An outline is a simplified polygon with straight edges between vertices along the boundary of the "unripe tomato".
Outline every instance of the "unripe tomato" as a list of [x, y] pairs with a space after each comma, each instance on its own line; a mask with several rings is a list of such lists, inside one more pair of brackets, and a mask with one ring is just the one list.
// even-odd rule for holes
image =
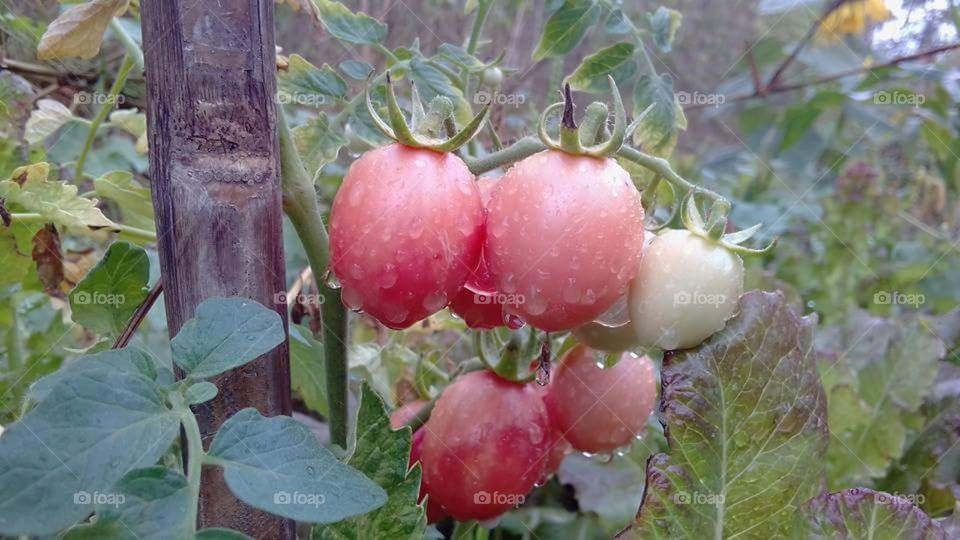
[[429, 492], [447, 513], [461, 521], [492, 518], [519, 504], [544, 474], [547, 454], [550, 448], [550, 424], [545, 405], [532, 386], [509, 382], [488, 371], [477, 371], [461, 376], [445, 389], [425, 426], [426, 432], [423, 448], [424, 477], [429, 487]]
[[569, 155], [563, 152], [548, 150], [522, 160], [508, 170], [494, 194], [489, 207], [485, 252], [498, 291], [516, 297], [516, 304], [508, 304], [507, 309], [535, 327], [548, 331], [568, 330], [591, 321], [608, 309], [624, 293], [638, 266], [643, 244], [643, 212], [639, 194], [626, 171], [611, 159]]
[[579, 344], [567, 352], [555, 374], [546, 400], [552, 421], [574, 448], [583, 452], [596, 453], [610, 452], [627, 445], [646, 429], [648, 419], [654, 408], [657, 395], [656, 378], [652, 361], [646, 356], [640, 357], [632, 353], [623, 353], [617, 365], [607, 368], [600, 367], [593, 351]]
[[497, 67], [487, 67], [482, 73], [481, 79], [484, 85], [494, 88], [499, 88], [503, 81], [503, 71]]
[[366, 312], [389, 328], [403, 329], [445, 307], [463, 285], [469, 273], [477, 264], [482, 246], [484, 213], [479, 191], [466, 165], [455, 155], [391, 144], [366, 153], [352, 164], [334, 201], [330, 219], [330, 243], [333, 268], [342, 285], [342, 300], [348, 307]]
[[[485, 256], [482, 252], [477, 266], [468, 277], [466, 283], [459, 293], [455, 296], [449, 307], [453, 313], [462, 318], [469, 328], [480, 329], [492, 329], [497, 327], [504, 326], [504, 308], [501, 295], [496, 294], [492, 276]], [[487, 206], [498, 181], [490, 178], [482, 178], [477, 181], [483, 203]]]
[[630, 291], [631, 318], [641, 346], [668, 350], [694, 347], [724, 327], [725, 323], [734, 313], [743, 290], [744, 270], [742, 261], [739, 256], [722, 247], [685, 230], [669, 230], [657, 236], [648, 247]]
[[[390, 417], [390, 421], [392, 429], [399, 429], [414, 417], [428, 402], [422, 401], [416, 401], [404, 405], [395, 410]], [[409, 461], [410, 468], [417, 462], [421, 460], [423, 440], [426, 432], [421, 428], [413, 433], [411, 441], [411, 449]], [[443, 519], [445, 515], [438, 504], [430, 497], [426, 506], [426, 515], [429, 523], [435, 523]], [[427, 485], [421, 477], [421, 482], [418, 501], [422, 502], [429, 493]]]

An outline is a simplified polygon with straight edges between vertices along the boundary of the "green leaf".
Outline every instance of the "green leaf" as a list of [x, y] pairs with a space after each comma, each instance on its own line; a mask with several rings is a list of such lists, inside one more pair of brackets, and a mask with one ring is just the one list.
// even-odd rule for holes
[[94, 180], [94, 189], [98, 196], [116, 202], [120, 207], [124, 223], [139, 228], [152, 231], [155, 229], [155, 221], [150, 189], [140, 185], [131, 173], [126, 171], [111, 171]]
[[123, 109], [112, 112], [109, 117], [109, 121], [112, 126], [119, 128], [136, 137], [136, 151], [141, 154], [146, 154], [148, 151], [148, 141], [147, 134], [146, 115], [134, 109]]
[[218, 388], [214, 384], [207, 381], [202, 381], [189, 386], [185, 392], [185, 398], [188, 405], [196, 405], [204, 403], [213, 399], [218, 393]]
[[5, 198], [7, 206], [12, 210], [11, 205], [20, 207], [13, 211], [38, 213], [55, 225], [99, 228], [116, 226], [113, 222], [106, 218], [96, 206], [96, 201], [79, 196], [77, 186], [61, 182], [48, 181], [49, 163], [38, 163], [16, 169], [9, 180], [0, 181], [0, 197]]
[[109, 492], [81, 495], [101, 500], [96, 506], [97, 519], [94, 523], [75, 527], [69, 530], [65, 536], [65, 540], [74, 540], [104, 538], [131, 540], [163, 540], [169, 538], [188, 538], [191, 527], [186, 518], [189, 514], [191, 499], [187, 480], [181, 473], [162, 467], [151, 467], [132, 471], [123, 477]]
[[443, 43], [438, 49], [439, 55], [457, 65], [471, 72], [478, 72], [483, 70], [487, 67], [483, 62], [460, 47], [449, 43]]
[[620, 86], [635, 75], [637, 66], [633, 59], [635, 48], [634, 44], [625, 42], [610, 46], [584, 58], [581, 63], [567, 80], [573, 90], [597, 93], [610, 92], [610, 85], [607, 77], [611, 75]]
[[210, 298], [198, 306], [194, 317], [185, 324], [171, 342], [174, 361], [193, 378], [208, 378], [241, 366], [268, 352], [284, 341], [285, 337], [282, 320], [277, 313], [251, 300], [239, 298]]
[[331, 129], [327, 116], [321, 113], [306, 123], [293, 129], [294, 142], [308, 172], [314, 179], [318, 176], [323, 166], [336, 160], [340, 150], [346, 142], [335, 130]]
[[244, 502], [265, 511], [299, 521], [314, 523], [329, 523], [374, 510], [386, 502], [386, 492], [355, 469], [338, 461], [330, 452], [321, 447], [308, 428], [286, 416], [266, 418], [253, 408], [246, 408], [237, 413], [223, 424], [210, 447], [209, 455], [214, 463], [223, 467], [224, 478], [233, 493]]
[[655, 106], [646, 116], [633, 135], [634, 144], [655, 155], [666, 156], [671, 153], [676, 144], [679, 132], [686, 129], [687, 123], [684, 113], [673, 91], [673, 82], [668, 76], [650, 75], [642, 75], [636, 83], [634, 93], [634, 114], [639, 115], [651, 105]]
[[816, 539], [839, 538], [866, 538], [880, 540], [930, 540], [948, 538], [941, 526], [932, 520], [921, 510], [904, 498], [865, 488], [854, 488], [835, 493], [825, 493], [811, 500], [804, 508], [805, 517], [809, 522], [810, 530], [807, 538]]
[[89, 0], [91, 1], [69, 8], [49, 25], [38, 46], [37, 56], [41, 60], [51, 60], [61, 63], [64, 59], [73, 58], [91, 59], [98, 54], [107, 26], [114, 16], [122, 15], [127, 9], [129, 0]]
[[907, 439], [909, 418], [920, 408], [937, 375], [939, 360], [945, 353], [943, 343], [929, 332], [921, 321], [906, 318], [884, 319], [858, 312], [851, 315], [844, 326], [824, 329], [818, 339], [818, 353], [823, 382], [828, 400], [831, 443], [827, 459], [829, 486], [833, 490], [843, 486], [863, 484], [884, 475], [891, 461], [902, 456]]
[[604, 25], [604, 29], [606, 33], [614, 35], [623, 35], [632, 33], [633, 27], [629, 17], [619, 8], [615, 8], [607, 18]]
[[313, 0], [319, 11], [322, 24], [327, 31], [336, 38], [342, 41], [353, 44], [376, 44], [382, 42], [387, 32], [387, 26], [364, 13], [355, 13], [341, 3], [328, 0]]
[[388, 499], [382, 507], [370, 513], [326, 526], [319, 526], [314, 529], [313, 538], [330, 540], [376, 538], [419, 538], [427, 526], [424, 508], [417, 503], [421, 477], [419, 464], [408, 470], [408, 465], [411, 447], [411, 430], [405, 427], [395, 431], [391, 428], [388, 414], [382, 398], [365, 383], [362, 387], [356, 426], [357, 436], [355, 447], [348, 463], [376, 483], [386, 491]]
[[294, 54], [289, 57], [288, 69], [281, 71], [278, 80], [278, 86], [281, 93], [281, 100], [286, 103], [317, 107], [331, 103], [330, 97], [335, 101], [345, 97], [349, 89], [346, 83], [329, 65], [325, 64], [319, 69], [299, 55]]
[[799, 317], [780, 294], [753, 291], [740, 298], [740, 314], [728, 322], [726, 328], [698, 347], [669, 354], [664, 358], [661, 414], [671, 453], [655, 455], [647, 464], [645, 496], [633, 528], [634, 536], [644, 538], [787, 537], [797, 508], [820, 490], [823, 480], [823, 461], [827, 444], [826, 405], [813, 358], [809, 354], [814, 322]]
[[673, 42], [681, 24], [682, 20], [682, 14], [675, 10], [661, 6], [653, 13], [648, 15], [648, 21], [649, 21], [654, 41], [657, 46], [662, 52], [667, 53], [671, 52]]
[[366, 80], [370, 73], [374, 71], [374, 67], [370, 63], [353, 60], [345, 60], [339, 64], [339, 68], [348, 76], [353, 79], [362, 81]]
[[293, 389], [308, 408], [322, 416], [328, 416], [328, 404], [326, 386], [326, 377], [323, 346], [301, 327], [292, 324], [289, 329], [291, 382]]
[[574, 49], [581, 41], [590, 27], [596, 23], [605, 10], [602, 5], [594, 0], [566, 0], [560, 8], [551, 15], [546, 24], [538, 45], [532, 57], [535, 62], [546, 58], [564, 55]]
[[56, 100], [48, 99], [42, 99], [37, 102], [37, 108], [30, 114], [25, 127], [24, 139], [32, 145], [43, 141], [65, 125], [74, 119], [73, 113], [65, 106]]
[[94, 508], [82, 493], [108, 493], [116, 481], [132, 470], [154, 465], [168, 450], [179, 433], [179, 417], [167, 405], [165, 395], [152, 380], [134, 371], [124, 371], [93, 365], [59, 381], [37, 406], [19, 421], [6, 428], [0, 443], [0, 533], [10, 536], [52, 534], [86, 517]]
[[238, 531], [222, 528], [206, 528], [197, 533], [194, 538], [196, 540], [252, 540], [250, 537]]
[[113, 336], [119, 335], [124, 329], [131, 316], [148, 295], [147, 287], [150, 273], [150, 262], [146, 253], [142, 248], [123, 241], [111, 244], [104, 256], [87, 274], [70, 293], [69, 298], [74, 321], [97, 333]]
[[410, 75], [413, 82], [417, 85], [417, 89], [424, 102], [428, 102], [434, 98], [441, 95], [451, 98], [455, 102], [462, 99], [462, 95], [458, 89], [453, 85], [448, 77], [441, 71], [426, 61], [420, 58], [413, 58], [410, 62]]
[[151, 380], [156, 380], [158, 374], [153, 361], [149, 353], [134, 347], [128, 347], [121, 349], [109, 349], [95, 354], [82, 356], [65, 365], [57, 371], [35, 382], [28, 390], [27, 397], [34, 402], [42, 402], [61, 381], [75, 377], [82, 376], [84, 372], [94, 369], [98, 369], [128, 373], [134, 376], [141, 376]]

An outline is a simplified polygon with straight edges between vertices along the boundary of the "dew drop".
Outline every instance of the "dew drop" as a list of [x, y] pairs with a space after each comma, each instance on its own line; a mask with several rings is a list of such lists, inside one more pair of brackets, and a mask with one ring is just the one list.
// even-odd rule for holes
[[342, 290], [341, 295], [343, 303], [349, 308], [355, 311], [362, 309], [363, 299], [359, 292], [354, 289], [345, 286]]
[[330, 268], [325, 273], [323, 277], [324, 282], [328, 288], [335, 289], [341, 289], [341, 284], [339, 280], [335, 274]]
[[381, 278], [380, 286], [385, 289], [387, 289], [395, 285], [397, 281], [397, 274], [394, 265], [388, 264]]
[[437, 292], [435, 291], [426, 296], [423, 300], [422, 304], [424, 308], [431, 312], [437, 311], [443, 308], [448, 302], [447, 296], [441, 292]]
[[547, 301], [539, 294], [531, 294], [524, 305], [524, 310], [531, 315], [537, 316], [545, 312], [547, 308]]
[[356, 263], [352, 263], [350, 266], [350, 274], [353, 279], [361, 279], [364, 277], [364, 273], [363, 269], [360, 265]]
[[408, 232], [410, 238], [415, 239], [419, 238], [423, 234], [424, 226], [422, 218], [416, 217], [412, 223]]

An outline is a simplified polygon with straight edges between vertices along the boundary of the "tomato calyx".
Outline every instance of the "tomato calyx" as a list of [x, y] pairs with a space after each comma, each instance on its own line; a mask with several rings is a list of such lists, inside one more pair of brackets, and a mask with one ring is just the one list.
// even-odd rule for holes
[[386, 103], [389, 122], [383, 119], [375, 107], [371, 98], [369, 83], [365, 91], [365, 98], [367, 109], [375, 125], [386, 136], [406, 146], [431, 150], [439, 152], [454, 152], [474, 137], [482, 128], [489, 110], [489, 104], [485, 105], [477, 115], [462, 129], [457, 131], [453, 117], [454, 107], [450, 98], [439, 96], [431, 101], [429, 108], [425, 109], [414, 84], [411, 91], [411, 118], [409, 122], [398, 102], [389, 71], [386, 74], [387, 90]]
[[[582, 129], [578, 128], [574, 115], [575, 107], [569, 83], [565, 84], [563, 92], [564, 100], [548, 106], [541, 115], [538, 125], [538, 135], [542, 143], [548, 148], [574, 155], [583, 155], [595, 157], [610, 157], [617, 153], [623, 146], [625, 140], [640, 124], [653, 108], [653, 104], [645, 110], [632, 122], [628, 124], [624, 105], [618, 88], [613, 78], [608, 76], [612, 95], [614, 124], [606, 141], [599, 141], [606, 133], [606, 123], [609, 111], [606, 105], [600, 102], [596, 102], [588, 106]], [[553, 138], [547, 131], [548, 119], [558, 111], [562, 111], [558, 139]]]
[[740, 245], [751, 238], [760, 228], [762, 224], [758, 223], [746, 229], [731, 233], [725, 233], [731, 204], [726, 199], [720, 198], [714, 200], [706, 220], [701, 214], [695, 199], [695, 193], [691, 192], [686, 198], [681, 207], [681, 218], [684, 225], [690, 232], [712, 243], [719, 245], [732, 252], [744, 255], [761, 255], [769, 253], [776, 246], [777, 238], [773, 239], [766, 247], [757, 249]]
[[[505, 380], [518, 383], [527, 383], [535, 380], [540, 381], [544, 376], [549, 377], [549, 335], [542, 342], [538, 337], [536, 331], [531, 328], [527, 331], [511, 331], [508, 337], [504, 340], [503, 331], [473, 332], [473, 338], [475, 351], [483, 366]], [[538, 354], [537, 359], [532, 364], [528, 359]], [[546, 353], [546, 366], [544, 362], [544, 349]], [[536, 353], [539, 345], [540, 353]]]

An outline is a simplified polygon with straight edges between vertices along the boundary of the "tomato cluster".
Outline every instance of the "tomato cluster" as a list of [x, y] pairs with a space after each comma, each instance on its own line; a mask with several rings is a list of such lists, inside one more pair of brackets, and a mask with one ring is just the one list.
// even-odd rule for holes
[[[593, 352], [578, 345], [565, 355], [558, 370], [548, 386], [508, 381], [489, 371], [476, 371], [459, 377], [440, 396], [427, 423], [414, 433], [410, 461], [423, 464], [421, 498], [428, 496], [428, 518], [432, 523], [447, 514], [460, 521], [490, 519], [522, 503], [536, 485], [558, 469], [563, 458], [573, 449], [591, 453], [610, 452], [627, 445], [642, 432], [653, 409], [657, 391], [652, 361], [626, 352], [614, 367], [604, 368], [598, 364]], [[425, 404], [417, 402], [396, 410], [390, 421], [398, 428]]]

